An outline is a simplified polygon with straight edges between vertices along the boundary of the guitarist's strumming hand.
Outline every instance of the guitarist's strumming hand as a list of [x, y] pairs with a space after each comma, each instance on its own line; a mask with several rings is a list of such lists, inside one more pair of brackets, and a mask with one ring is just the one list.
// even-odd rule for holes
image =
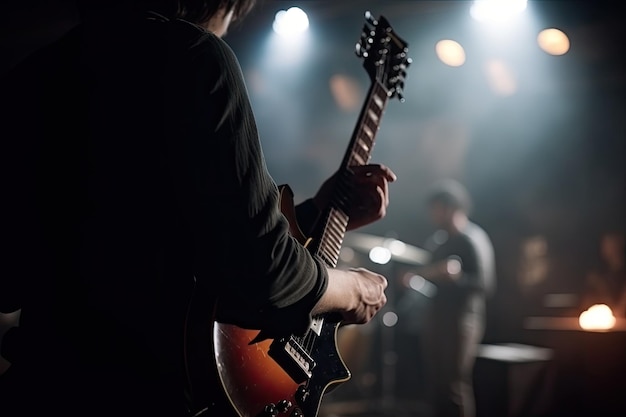
[[363, 268], [353, 268], [346, 270], [328, 268], [329, 277], [327, 290], [312, 311], [313, 315], [329, 312], [339, 312], [343, 318], [343, 324], [364, 324], [370, 321], [386, 303], [387, 299], [384, 291], [387, 287], [386, 277]]
[[[389, 204], [389, 193], [388, 184], [396, 180], [397, 176], [391, 169], [381, 164], [369, 164], [360, 166], [354, 166], [350, 168], [352, 175], [348, 178], [351, 186], [351, 205], [348, 213], [349, 219], [347, 230], [353, 230], [381, 219], [386, 215], [386, 210]], [[315, 196], [314, 201], [318, 208], [326, 207], [331, 196], [337, 179], [335, 174], [324, 182]]]

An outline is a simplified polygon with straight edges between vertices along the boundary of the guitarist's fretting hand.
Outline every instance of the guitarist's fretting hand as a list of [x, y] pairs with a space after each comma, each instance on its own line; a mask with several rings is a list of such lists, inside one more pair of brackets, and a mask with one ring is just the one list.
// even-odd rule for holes
[[[369, 322], [381, 308], [385, 305], [387, 300], [384, 292], [387, 286], [387, 279], [381, 275], [363, 268], [355, 268], [348, 270], [340, 270], [329, 268], [328, 273], [329, 277], [327, 290], [313, 310], [312, 314], [319, 314], [329, 312], [337, 312], [342, 315], [344, 324], [363, 324]], [[391, 169], [381, 164], [370, 164], [351, 168], [351, 175], [349, 179], [351, 186], [349, 217], [348, 231], [367, 225], [384, 217], [389, 203], [389, 183], [395, 181], [397, 177]], [[337, 177], [337, 173], [323, 183], [313, 200], [319, 209], [327, 206], [332, 195]]]
[[[349, 219], [347, 230], [353, 230], [369, 224], [381, 219], [386, 215], [386, 210], [389, 204], [389, 195], [388, 184], [396, 180], [397, 176], [391, 169], [381, 164], [368, 164], [370, 165], [356, 166], [351, 168], [353, 174], [350, 179], [352, 184], [351, 205], [350, 209], [348, 213]], [[315, 203], [318, 208], [327, 207], [336, 179], [336, 173], [322, 184], [318, 192], [314, 198]]]
[[370, 321], [375, 315], [386, 303], [387, 299], [384, 292], [387, 286], [386, 277], [363, 268], [352, 268], [348, 270], [328, 269], [328, 288], [313, 310], [312, 314], [319, 314], [327, 312], [337, 312], [342, 315], [344, 324], [364, 324]]

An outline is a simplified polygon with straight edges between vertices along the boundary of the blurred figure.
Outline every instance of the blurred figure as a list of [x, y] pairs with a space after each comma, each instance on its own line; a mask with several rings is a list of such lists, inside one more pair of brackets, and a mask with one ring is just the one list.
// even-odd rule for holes
[[472, 379], [472, 373], [478, 346], [484, 336], [486, 299], [495, 290], [495, 263], [492, 243], [487, 233], [467, 217], [472, 203], [465, 187], [456, 181], [444, 180], [434, 185], [428, 197], [431, 220], [438, 229], [423, 246], [433, 254], [429, 264], [419, 269], [416, 279], [429, 281], [435, 288], [431, 292], [432, 301], [421, 337], [425, 377], [425, 398], [435, 417], [453, 416], [472, 417], [476, 414]]
[[626, 317], [626, 253], [625, 238], [624, 234], [616, 231], [604, 233], [600, 238], [599, 253], [601, 260], [601, 265], [587, 274], [585, 285], [585, 292], [582, 297], [582, 308], [586, 309], [595, 304], [605, 304], [609, 306], [616, 317]]

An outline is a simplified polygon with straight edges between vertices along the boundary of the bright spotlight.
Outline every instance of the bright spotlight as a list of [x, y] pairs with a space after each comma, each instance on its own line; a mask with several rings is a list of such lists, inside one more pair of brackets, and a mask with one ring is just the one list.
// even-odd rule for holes
[[615, 327], [616, 319], [611, 309], [605, 304], [595, 304], [580, 314], [579, 319], [579, 324], [582, 329], [587, 330], [607, 330]]
[[281, 10], [276, 13], [273, 25], [274, 31], [280, 35], [287, 37], [297, 35], [306, 31], [309, 26], [309, 21], [306, 13], [301, 9], [297, 7], [292, 7], [287, 10]]
[[565, 33], [555, 28], [548, 28], [550, 29], [545, 29], [540, 32], [537, 38], [537, 42], [542, 50], [551, 55], [564, 55], [569, 50], [570, 46], [569, 39]]
[[527, 5], [527, 0], [474, 0], [470, 10], [470, 13], [473, 18], [481, 22], [502, 22], [507, 20], [515, 15], [520, 13], [526, 9]]
[[435, 47], [435, 51], [439, 59], [446, 65], [454, 67], [458, 67], [464, 64], [466, 57], [464, 49], [458, 42], [451, 40], [441, 40], [436, 43]]

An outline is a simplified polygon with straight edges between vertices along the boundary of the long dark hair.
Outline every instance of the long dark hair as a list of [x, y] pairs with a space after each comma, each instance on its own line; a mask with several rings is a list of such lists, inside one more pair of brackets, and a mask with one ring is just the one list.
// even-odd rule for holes
[[233, 21], [240, 20], [247, 15], [259, 0], [75, 0], [80, 15], [99, 18], [104, 14], [109, 14], [114, 16], [131, 11], [142, 13], [148, 10], [156, 12], [170, 18], [180, 18], [196, 24], [203, 24], [209, 21], [220, 9], [233, 10]]
[[149, 9], [163, 14], [169, 17], [180, 18], [196, 24], [202, 24], [208, 22], [219, 10], [224, 9], [228, 11], [233, 10], [233, 20], [241, 20], [256, 4], [257, 0], [136, 0], [136, 4], [142, 9]]

